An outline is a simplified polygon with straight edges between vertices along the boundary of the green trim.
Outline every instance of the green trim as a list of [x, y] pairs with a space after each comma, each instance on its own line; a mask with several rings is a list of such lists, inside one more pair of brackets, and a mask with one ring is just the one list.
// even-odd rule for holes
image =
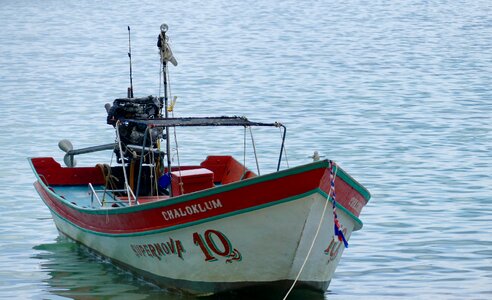
[[352, 177], [347, 173], [340, 167], [337, 164], [337, 176], [338, 176], [353, 188], [357, 191], [364, 197], [366, 201], [370, 201], [371, 196], [370, 192], [359, 183]]
[[[181, 203], [200, 198], [218, 194], [247, 186], [288, 176], [299, 174], [304, 172], [322, 168], [328, 168], [329, 164], [328, 160], [323, 160], [308, 164], [268, 174], [261, 176], [255, 177], [205, 190], [172, 198], [165, 201], [165, 206]], [[50, 190], [40, 178], [32, 163], [32, 159], [28, 158], [29, 162], [38, 182], [44, 187], [46, 191], [59, 200], [64, 205], [76, 210], [88, 214], [103, 215], [122, 214], [132, 213], [144, 210], [162, 207], [163, 202], [154, 202], [119, 208], [103, 209], [85, 209], [78, 206], [74, 205], [67, 200], [62, 198], [58, 195]], [[338, 167], [337, 171], [337, 175], [348, 184], [364, 196], [368, 202], [370, 198], [370, 193], [361, 185], [345, 172], [342, 168]]]
[[[363, 224], [361, 220], [346, 208], [341, 205], [337, 202], [336, 205], [336, 207], [344, 212], [355, 221], [356, 221], [357, 225], [359, 225], [354, 228], [354, 231], [356, 231], [360, 230], [363, 226]], [[326, 198], [328, 198], [328, 194], [326, 194], [323, 190], [319, 189], [318, 188], [318, 192]], [[333, 198], [331, 196], [328, 201], [333, 202]]]
[[[173, 226], [161, 229], [151, 230], [142, 232], [128, 233], [106, 233], [94, 231], [78, 226], [65, 218], [52, 209], [51, 207], [47, 205], [51, 212], [57, 215], [61, 219], [82, 231], [96, 235], [102, 236], [121, 237], [141, 236], [155, 234], [172, 231], [205, 223], [246, 213], [276, 205], [297, 200], [301, 198], [309, 196], [318, 193], [327, 199], [328, 196], [325, 192], [317, 188], [308, 192], [291, 197], [286, 198], [278, 201], [236, 211], [212, 217]], [[338, 203], [337, 202], [336, 206], [354, 220], [356, 224], [354, 231], [361, 229], [363, 225], [362, 221], [345, 208]], [[327, 201], [334, 202], [331, 197]]]

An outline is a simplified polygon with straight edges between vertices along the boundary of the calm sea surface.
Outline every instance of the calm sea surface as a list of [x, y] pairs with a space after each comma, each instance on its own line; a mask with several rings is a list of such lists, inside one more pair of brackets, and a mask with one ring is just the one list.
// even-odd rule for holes
[[[288, 128], [287, 152], [290, 166], [307, 163], [314, 150], [337, 162], [371, 191], [372, 199], [361, 215], [365, 228], [354, 234], [326, 294], [325, 299], [492, 299], [492, 3], [488, 1], [123, 1], [55, 1], [1, 0], [0, 5], [0, 239], [0, 298], [33, 299], [150, 299], [191, 299], [168, 293], [134, 277], [59, 236], [49, 213], [32, 186], [34, 179], [25, 157], [52, 156], [60, 160], [64, 157], [56, 142], [68, 137], [77, 148], [112, 142], [113, 128], [105, 123], [104, 104], [124, 95], [129, 84], [127, 24], [131, 26], [135, 95], [159, 94], [159, 62], [155, 43], [161, 22], [169, 23], [172, 47], [179, 64], [171, 69], [172, 94], [179, 96], [175, 115], [244, 115], [259, 121], [282, 121]], [[214, 131], [177, 132], [181, 163], [196, 163], [210, 153], [229, 153], [242, 157], [243, 130]], [[255, 139], [264, 173], [273, 170], [280, 143], [279, 131], [255, 130]], [[110, 159], [107, 152], [79, 158], [79, 165], [94, 165], [97, 159]], [[252, 148], [247, 148], [248, 164], [253, 169]]]

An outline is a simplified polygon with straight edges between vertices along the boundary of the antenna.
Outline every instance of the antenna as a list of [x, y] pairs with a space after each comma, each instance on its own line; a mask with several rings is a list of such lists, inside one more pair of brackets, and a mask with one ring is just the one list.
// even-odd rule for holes
[[132, 66], [131, 47], [131, 43], [130, 30], [130, 26], [128, 26], [128, 36], [129, 52], [128, 52], [130, 71], [130, 86], [127, 93], [128, 94], [128, 98], [133, 98], [134, 96], [133, 92], [132, 73]]

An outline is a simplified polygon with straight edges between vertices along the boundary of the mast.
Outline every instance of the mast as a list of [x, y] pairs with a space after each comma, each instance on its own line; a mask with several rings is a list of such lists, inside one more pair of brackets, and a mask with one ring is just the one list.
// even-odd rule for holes
[[133, 98], [134, 96], [133, 90], [132, 71], [132, 64], [131, 49], [131, 45], [130, 30], [130, 26], [128, 26], [128, 39], [129, 49], [128, 54], [129, 60], [130, 74], [129, 72], [130, 78], [130, 86], [128, 90], [128, 98]]
[[[167, 74], [166, 70], [167, 68], [167, 64], [166, 60], [163, 60], [163, 64], [164, 90], [164, 106], [165, 118], [168, 118], [168, 109], [167, 111], [168, 103], [167, 82]], [[170, 153], [171, 153], [169, 130], [169, 126], [165, 128], [166, 136], [166, 151], [167, 163], [168, 173], [171, 173], [171, 166], [172, 168], [171, 161], [171, 157]], [[169, 185], [169, 191], [171, 198], [173, 194], [172, 191], [172, 185]], [[165, 32], [163, 32], [164, 42], [165, 44]]]
[[[167, 24], [163, 23], [160, 27], [161, 32], [159, 36], [157, 45], [160, 50], [161, 59], [163, 71], [164, 97], [164, 116], [167, 120], [168, 116], [168, 93], [167, 70], [167, 62], [169, 61], [175, 66], [177, 66], [177, 62], [173, 55], [171, 50], [167, 42], [168, 37], [166, 35], [168, 28]], [[166, 137], [166, 152], [168, 173], [172, 172], [171, 171], [171, 151], [169, 133], [169, 127], [165, 127]], [[170, 196], [172, 196], [172, 189], [170, 184], [169, 188], [170, 192]]]

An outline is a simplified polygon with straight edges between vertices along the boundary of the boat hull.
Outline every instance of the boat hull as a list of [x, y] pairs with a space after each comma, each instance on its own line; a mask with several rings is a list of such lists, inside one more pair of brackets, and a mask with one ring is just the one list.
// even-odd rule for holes
[[[185, 291], [192, 294], [203, 295], [259, 286], [266, 286], [287, 291], [295, 280], [297, 287], [323, 292], [327, 289], [344, 249], [343, 243], [334, 237], [332, 200], [329, 196], [329, 170], [326, 163], [320, 162], [203, 191], [152, 203], [123, 208], [97, 210], [79, 207], [55, 192], [38, 176], [35, 188], [51, 211], [55, 224], [61, 233], [93, 250], [97, 253], [163, 287]], [[363, 227], [357, 216], [369, 198], [368, 192], [346, 175], [337, 178], [338, 219], [347, 241], [353, 231]], [[36, 170], [36, 161], [32, 168]]]
[[[323, 223], [307, 263], [300, 276], [298, 286], [323, 292], [327, 288], [344, 249], [342, 242], [334, 239], [332, 229], [333, 219], [330, 209], [321, 220], [326, 197], [317, 192], [292, 201], [254, 211], [175, 230], [150, 234], [117, 236], [102, 235], [80, 228], [52, 211], [54, 222], [61, 233], [121, 265], [139, 274], [161, 286], [176, 288], [195, 294], [215, 293], [252, 286], [267, 285], [287, 289], [298, 273], [311, 245], [319, 222]], [[348, 240], [356, 223], [343, 212], [338, 216]], [[203, 274], [207, 274], [205, 281]]]

